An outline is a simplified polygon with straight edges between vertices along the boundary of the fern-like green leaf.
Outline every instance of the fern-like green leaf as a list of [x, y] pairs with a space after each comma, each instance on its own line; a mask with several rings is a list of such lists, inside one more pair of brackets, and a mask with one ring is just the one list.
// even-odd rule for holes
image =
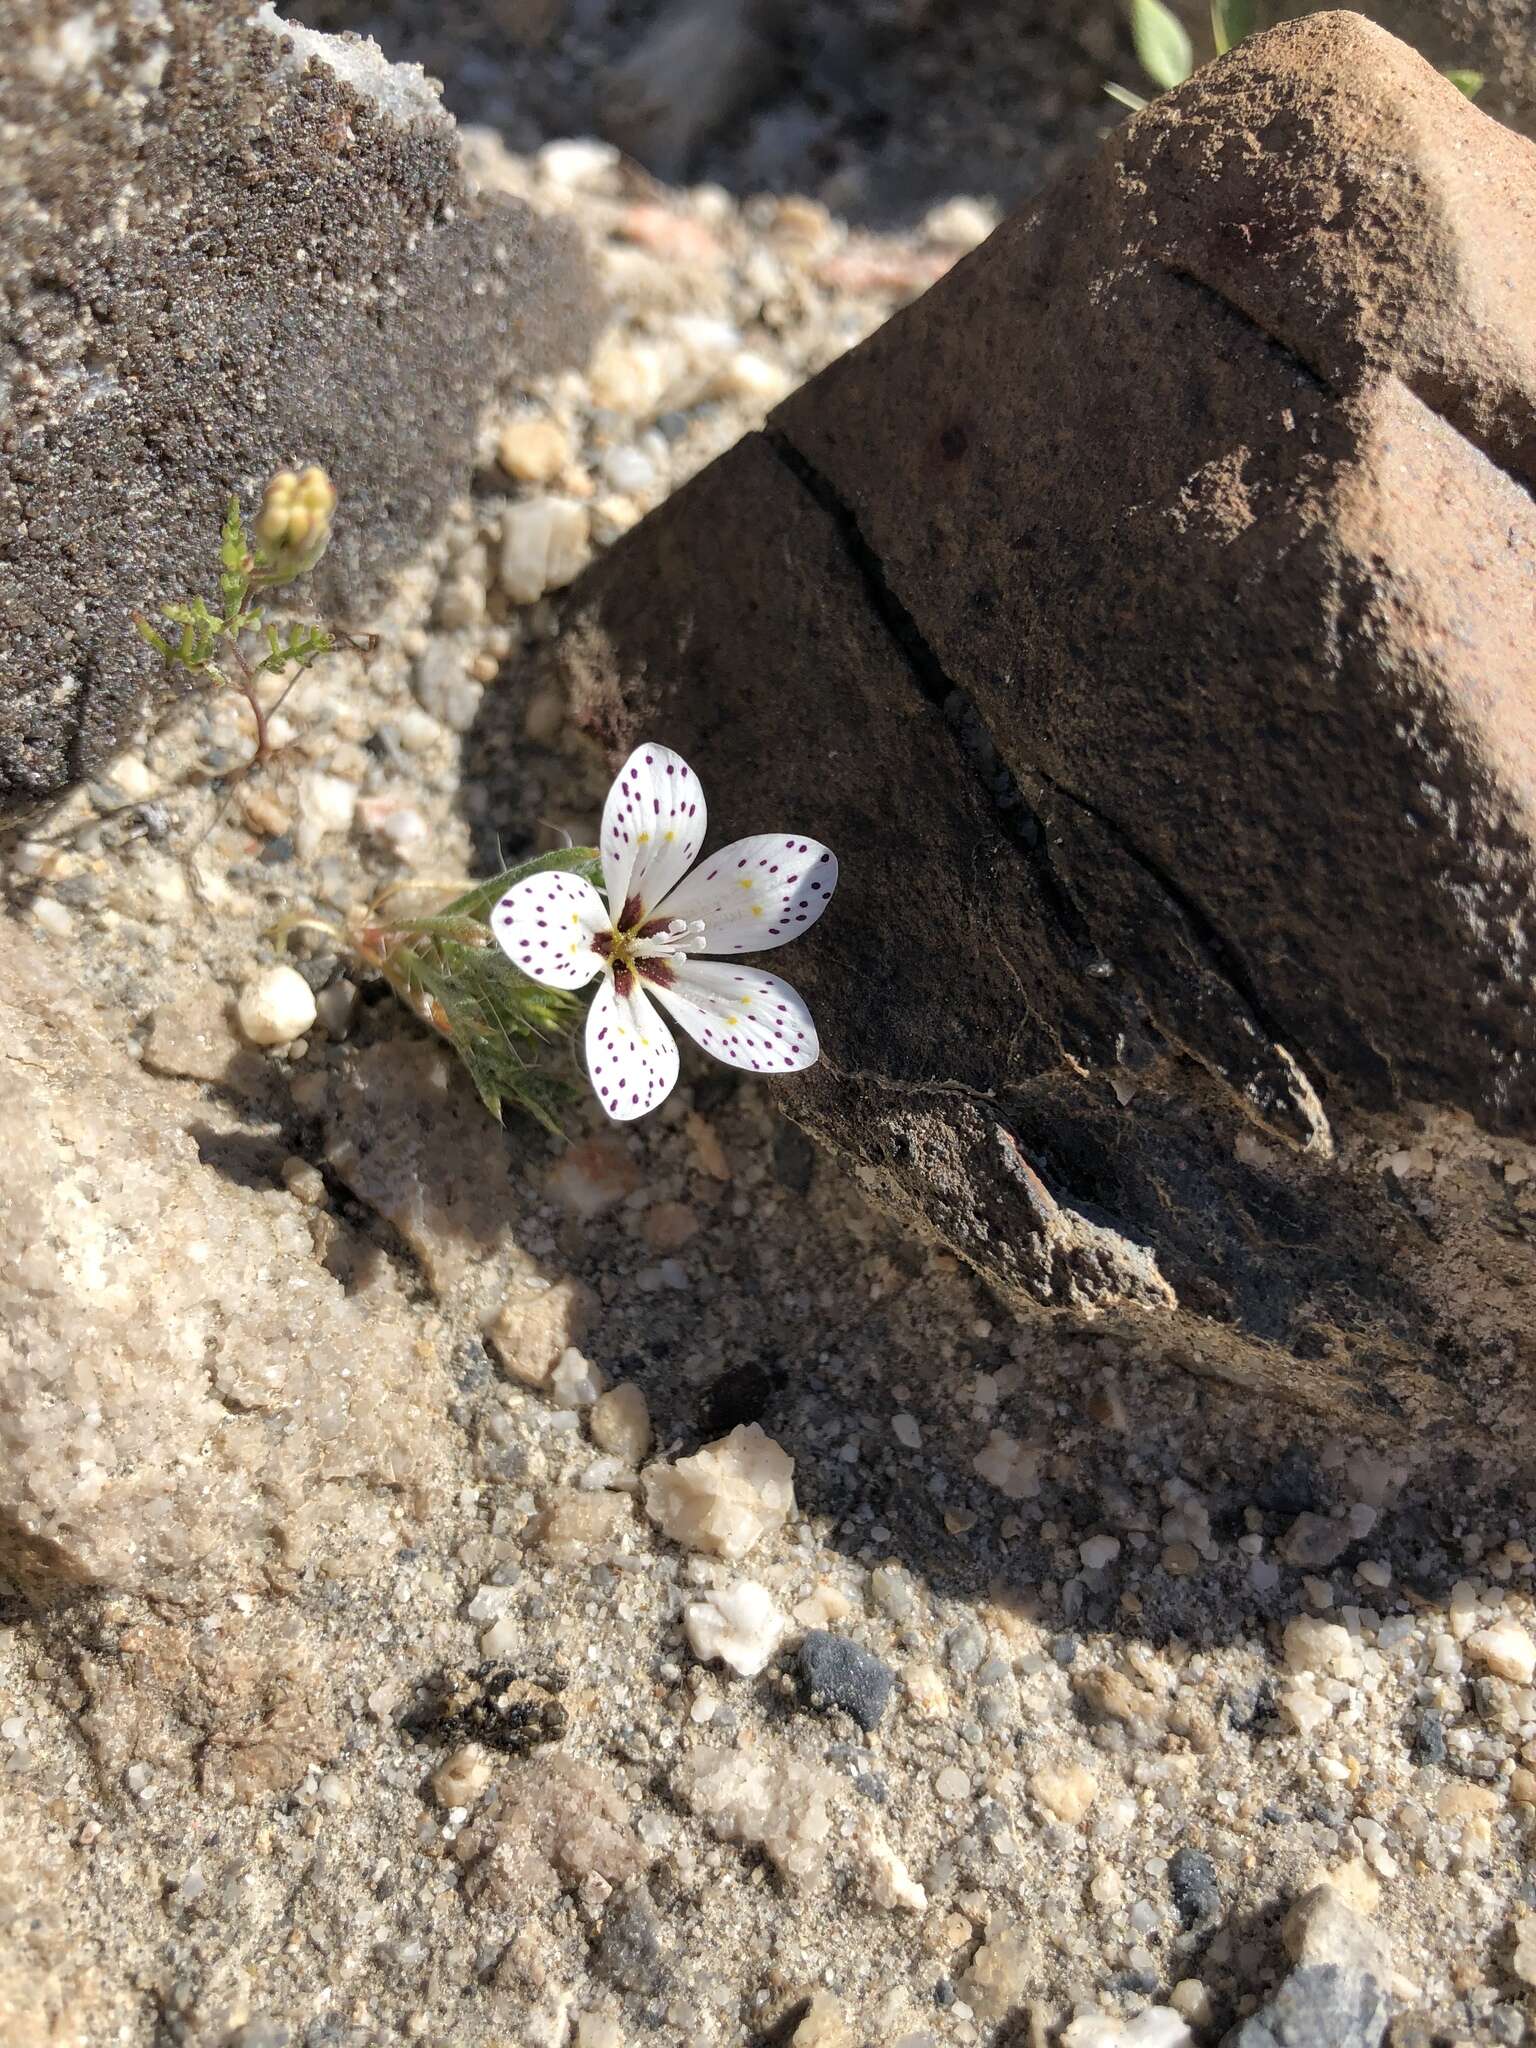
[[169, 661], [173, 659], [173, 651], [168, 641], [153, 625], [147, 617], [140, 613], [133, 613], [133, 622], [142, 639], [164, 660]]
[[227, 502], [225, 517], [221, 529], [221, 565], [225, 570], [233, 572], [241, 570], [249, 552], [242, 518], [237, 497], [231, 495]]
[[1485, 74], [1472, 69], [1451, 68], [1443, 73], [1447, 80], [1451, 83], [1470, 100], [1476, 99], [1486, 82]]

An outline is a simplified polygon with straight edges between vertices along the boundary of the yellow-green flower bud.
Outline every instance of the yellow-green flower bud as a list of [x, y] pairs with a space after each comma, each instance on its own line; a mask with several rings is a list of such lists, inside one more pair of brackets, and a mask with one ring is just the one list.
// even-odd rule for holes
[[298, 472], [287, 470], [276, 472], [267, 485], [252, 528], [256, 544], [256, 575], [266, 585], [289, 582], [311, 570], [318, 563], [331, 537], [337, 493], [324, 469], [312, 464]]

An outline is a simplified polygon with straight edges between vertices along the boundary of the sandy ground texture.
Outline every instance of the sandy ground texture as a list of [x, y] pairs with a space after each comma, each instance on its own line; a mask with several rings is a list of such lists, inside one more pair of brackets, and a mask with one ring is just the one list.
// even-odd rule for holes
[[[589, 841], [607, 779], [533, 658], [558, 629], [557, 585], [800, 381], [986, 233], [986, 209], [956, 199], [897, 240], [850, 232], [817, 203], [660, 188], [588, 143], [518, 161], [479, 137], [476, 173], [572, 214], [594, 245], [618, 311], [596, 361], [488, 423], [478, 489], [378, 622], [379, 652], [319, 666], [278, 713], [283, 753], [209, 826], [250, 730], [237, 701], [188, 704], [18, 852], [6, 937], [40, 950], [12, 988], [11, 1193], [39, 1220], [0, 1274], [25, 1335], [0, 1378], [0, 1446], [36, 1538], [31, 1585], [0, 1626], [0, 2035], [10, 2048], [99, 2043], [577, 2048], [1211, 2044], [1300, 1978], [1316, 1998], [1288, 2042], [1413, 2044], [1523, 2041], [1536, 2008], [1536, 1707], [1530, 1500], [1506, 1442], [1461, 1454], [1348, 1440], [1068, 1322], [1012, 1319], [948, 1256], [903, 1237], [740, 1076], [685, 1053], [683, 1085], [654, 1118], [617, 1133], [586, 1109], [570, 1146], [486, 1119], [445, 1050], [313, 932], [288, 952], [308, 985], [276, 1047], [246, 1043], [236, 1001], [278, 957], [265, 931], [289, 911], [334, 919], [398, 883], [450, 880], [570, 831]], [[1438, 1154], [1430, 1134], [1383, 1166], [1432, 1219]]]

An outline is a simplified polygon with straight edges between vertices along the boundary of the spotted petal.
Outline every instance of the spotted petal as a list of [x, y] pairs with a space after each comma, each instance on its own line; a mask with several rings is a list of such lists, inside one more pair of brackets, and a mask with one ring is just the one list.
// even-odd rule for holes
[[585, 1042], [588, 1075], [606, 1113], [615, 1120], [626, 1121], [642, 1116], [660, 1104], [675, 1087], [680, 1066], [677, 1043], [632, 971], [623, 969], [605, 978], [588, 1011]]
[[585, 878], [556, 870], [533, 875], [514, 885], [496, 904], [490, 915], [491, 930], [505, 953], [525, 974], [546, 985], [567, 989], [583, 987], [604, 964], [592, 944], [595, 937], [610, 930], [608, 915], [596, 888]]
[[679, 957], [653, 964], [651, 972], [667, 976], [652, 987], [656, 998], [702, 1048], [727, 1064], [762, 1073], [782, 1073], [806, 1069], [819, 1058], [819, 1040], [809, 1010], [797, 992], [784, 981], [757, 968], [733, 963]]
[[[635, 749], [610, 788], [603, 812], [600, 849], [613, 923], [622, 927], [638, 921], [686, 874], [704, 841], [706, 805], [696, 777], [679, 755], [662, 745], [647, 743]], [[630, 916], [623, 917], [626, 904], [631, 906]]]
[[658, 905], [659, 915], [704, 922], [703, 952], [711, 955], [756, 952], [780, 947], [812, 925], [824, 911], [836, 885], [838, 869], [835, 856], [818, 842], [796, 835], [774, 834], [743, 838], [707, 858]]

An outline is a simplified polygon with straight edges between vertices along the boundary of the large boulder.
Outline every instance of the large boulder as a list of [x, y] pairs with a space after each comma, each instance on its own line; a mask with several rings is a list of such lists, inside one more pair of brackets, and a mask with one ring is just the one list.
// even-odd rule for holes
[[1089, 161], [625, 539], [581, 585], [562, 655], [581, 717], [617, 751], [644, 732], [690, 751], [731, 832], [798, 826], [834, 844], [844, 864], [839, 904], [793, 961], [821, 1022], [826, 1058], [783, 1104], [1012, 1298], [1102, 1315], [1205, 1370], [1299, 1394], [1357, 1422], [1462, 1423], [1529, 1410], [1536, 1037], [1528, 986], [1536, 917], [1536, 761], [1531, 624], [1536, 575], [1535, 147], [1490, 122], [1418, 57], [1356, 16], [1334, 13], [1260, 35], [1116, 132]]
[[6, 572], [0, 594], [0, 824], [27, 814], [91, 771], [124, 735], [158, 666], [132, 630], [130, 610], [206, 589], [223, 501], [232, 489], [250, 497], [277, 465], [316, 460], [333, 471], [345, 500], [338, 539], [319, 582], [318, 600], [334, 614], [355, 615], [388, 569], [418, 548], [468, 477], [475, 421], [499, 379], [572, 361], [586, 346], [596, 306], [575, 239], [517, 207], [468, 202], [453, 124], [419, 70], [387, 65], [370, 43], [319, 36], [239, 0], [114, 0], [83, 12], [72, 0], [45, 0], [12, 18], [0, 81], [0, 302], [4, 307], [0, 504]]

